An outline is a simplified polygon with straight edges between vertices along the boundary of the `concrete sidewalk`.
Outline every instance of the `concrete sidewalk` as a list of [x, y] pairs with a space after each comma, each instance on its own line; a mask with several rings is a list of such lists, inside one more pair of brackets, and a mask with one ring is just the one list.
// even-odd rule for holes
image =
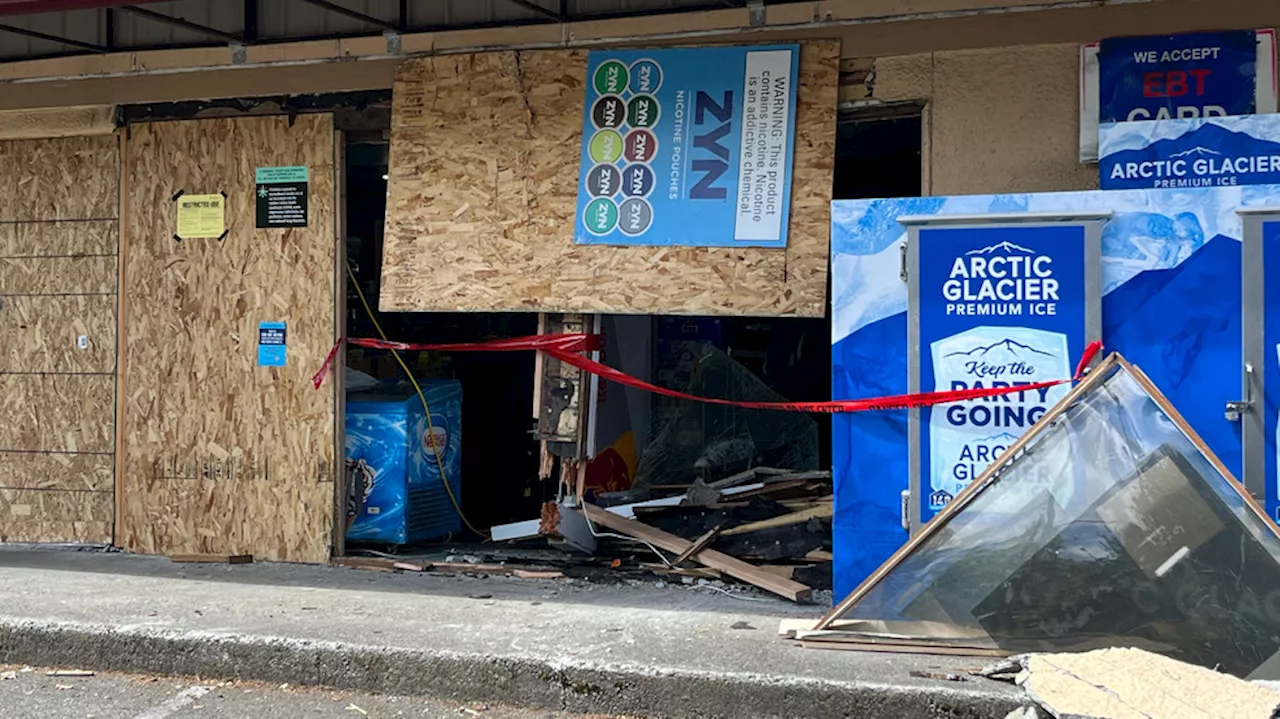
[[819, 617], [822, 608], [682, 587], [592, 585], [578, 580], [529, 580], [367, 572], [342, 568], [287, 565], [180, 565], [158, 558], [91, 552], [0, 549], [0, 662], [317, 685], [381, 693], [431, 696], [458, 701], [502, 702], [539, 709], [668, 717], [1001, 717], [1022, 704], [1020, 689], [981, 679], [959, 682], [914, 678], [909, 671], [957, 671], [982, 665], [985, 660], [798, 649], [775, 636], [780, 617]]

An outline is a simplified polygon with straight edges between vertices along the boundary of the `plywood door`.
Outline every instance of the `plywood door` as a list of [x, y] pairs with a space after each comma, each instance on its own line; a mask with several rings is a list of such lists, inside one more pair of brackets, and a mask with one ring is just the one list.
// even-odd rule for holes
[[787, 249], [704, 247], [625, 247], [576, 245], [573, 238], [578, 184], [587, 53], [581, 49], [448, 55], [407, 60], [396, 73], [392, 119], [389, 193], [380, 304], [383, 311], [518, 311], [653, 314], [822, 317], [825, 311], [840, 50], [838, 41], [803, 42], [801, 51], [790, 223]]
[[113, 537], [119, 172], [119, 139], [109, 136], [0, 142], [0, 541], [110, 543]]
[[[329, 115], [305, 115], [297, 118], [269, 117], [205, 120], [135, 125], [126, 146], [127, 209], [125, 254], [126, 311], [123, 510], [122, 546], [144, 553], [247, 553], [269, 560], [324, 562], [329, 556], [334, 474], [334, 395], [330, 384], [318, 392], [308, 381], [334, 341], [334, 150], [332, 121]], [[255, 229], [255, 167], [307, 166], [310, 178], [308, 227], [289, 229]], [[226, 193], [228, 231], [224, 239], [175, 241], [177, 193]], [[287, 323], [287, 365], [279, 368], [259, 366], [257, 356], [259, 322]]]

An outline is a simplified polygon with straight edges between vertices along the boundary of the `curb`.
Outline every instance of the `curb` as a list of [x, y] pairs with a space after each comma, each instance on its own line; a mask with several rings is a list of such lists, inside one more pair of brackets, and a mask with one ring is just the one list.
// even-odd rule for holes
[[536, 659], [454, 653], [435, 649], [411, 650], [327, 642], [70, 623], [0, 620], [0, 662], [106, 671], [192, 676], [317, 686], [376, 693], [430, 696], [462, 702], [492, 702], [545, 710], [652, 717], [891, 717], [1000, 718], [1023, 705], [1015, 693], [972, 684], [954, 688], [824, 681], [763, 675], [661, 670], [648, 667], [588, 664], [574, 660]]

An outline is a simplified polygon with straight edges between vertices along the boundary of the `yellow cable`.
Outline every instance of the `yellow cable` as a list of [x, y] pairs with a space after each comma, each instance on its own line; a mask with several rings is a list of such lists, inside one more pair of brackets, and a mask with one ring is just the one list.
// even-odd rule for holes
[[[488, 537], [488, 533], [476, 529], [466, 517], [450, 486], [443, 463], [440, 450], [435, 448], [434, 454], [443, 484], [450, 500], [457, 513], [466, 527], [479, 536]], [[424, 393], [412, 372], [402, 358], [397, 350], [392, 349], [391, 352], [408, 377], [423, 405], [427, 420], [428, 430], [434, 449], [435, 435], [430, 409]], [[382, 340], [389, 341], [370, 306], [349, 263], [345, 266], [348, 274], [366, 313], [372, 321], [375, 328]]]

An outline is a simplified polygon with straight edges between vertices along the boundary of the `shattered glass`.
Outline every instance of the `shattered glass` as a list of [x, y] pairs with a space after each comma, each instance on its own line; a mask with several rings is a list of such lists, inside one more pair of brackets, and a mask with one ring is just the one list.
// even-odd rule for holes
[[[800, 471], [817, 469], [820, 460], [817, 422], [804, 413], [748, 409], [664, 398], [654, 412], [652, 438], [640, 458], [634, 487], [642, 490], [650, 485], [691, 483], [698, 479], [713, 481], [759, 466]], [[779, 402], [789, 400], [768, 387], [752, 371], [709, 342], [673, 342], [674, 381], [671, 388], [697, 395], [741, 401]]]
[[1021, 453], [967, 497], [962, 506], [927, 525], [920, 541], [859, 598], [857, 592], [833, 612], [826, 629], [896, 641], [969, 647], [1010, 653], [1080, 651], [1106, 647], [1136, 647], [1251, 679], [1280, 679], [1280, 536], [1236, 481], [1221, 471], [1180, 428], [1181, 420], [1162, 395], [1147, 392], [1126, 363], [1115, 356], [1092, 374], [1072, 404], [1054, 421], [1037, 430]]

